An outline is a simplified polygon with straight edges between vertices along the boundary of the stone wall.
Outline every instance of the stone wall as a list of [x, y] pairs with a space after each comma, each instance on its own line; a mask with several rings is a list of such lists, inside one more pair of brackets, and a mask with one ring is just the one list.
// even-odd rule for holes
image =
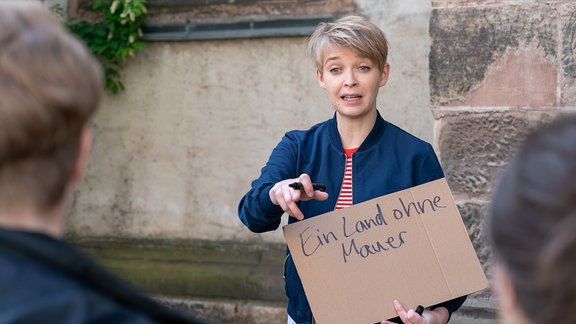
[[457, 200], [477, 252], [489, 274], [489, 263], [490, 251], [481, 232], [493, 187], [500, 173], [527, 131], [561, 114], [575, 111], [576, 45], [576, 4], [572, 1], [496, 1], [434, 0], [430, 26], [432, 42], [430, 57], [430, 83], [432, 110], [436, 119], [435, 131], [436, 143], [447, 178]]

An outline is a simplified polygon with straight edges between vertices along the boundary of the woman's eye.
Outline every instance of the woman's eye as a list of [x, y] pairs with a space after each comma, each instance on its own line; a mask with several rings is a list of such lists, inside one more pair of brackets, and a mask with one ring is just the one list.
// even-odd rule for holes
[[330, 71], [332, 74], [335, 74], [340, 72], [340, 68], [331, 68]]

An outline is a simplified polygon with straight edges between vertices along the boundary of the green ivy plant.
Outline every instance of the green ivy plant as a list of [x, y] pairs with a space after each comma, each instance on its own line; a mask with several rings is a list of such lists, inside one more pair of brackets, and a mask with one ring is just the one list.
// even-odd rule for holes
[[126, 59], [133, 56], [137, 52], [143, 49], [144, 45], [142, 38], [142, 27], [147, 16], [146, 0], [94, 0], [91, 9], [102, 14], [102, 18], [96, 22], [82, 21], [72, 21], [67, 24], [70, 31], [85, 41], [90, 51], [99, 58], [103, 66], [105, 77], [106, 87], [111, 93], [115, 94], [124, 89], [120, 72]]

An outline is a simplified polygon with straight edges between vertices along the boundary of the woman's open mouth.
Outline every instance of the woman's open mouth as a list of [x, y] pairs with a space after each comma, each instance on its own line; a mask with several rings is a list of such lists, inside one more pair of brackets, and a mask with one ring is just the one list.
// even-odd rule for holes
[[344, 102], [349, 103], [353, 103], [357, 102], [362, 99], [362, 96], [358, 95], [345, 95], [340, 97]]

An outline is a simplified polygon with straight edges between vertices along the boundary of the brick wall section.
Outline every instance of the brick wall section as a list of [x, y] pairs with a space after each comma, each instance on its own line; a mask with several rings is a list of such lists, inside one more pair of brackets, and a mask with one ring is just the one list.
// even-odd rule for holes
[[[576, 112], [576, 3], [571, 0], [546, 1], [526, 0], [509, 1], [493, 0], [480, 1], [452, 0], [433, 0], [430, 30], [432, 42], [430, 56], [430, 85], [432, 108], [436, 120], [435, 129], [435, 143], [449, 183], [454, 193], [471, 238], [483, 265], [490, 277], [490, 251], [482, 232], [482, 228], [492, 190], [499, 175], [527, 131], [563, 113]], [[487, 291], [480, 295], [489, 295]]]

